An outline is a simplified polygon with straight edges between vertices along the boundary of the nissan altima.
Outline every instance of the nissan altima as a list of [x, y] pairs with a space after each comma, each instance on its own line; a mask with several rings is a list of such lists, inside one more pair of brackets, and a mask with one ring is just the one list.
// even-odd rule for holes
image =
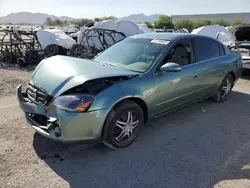
[[125, 39], [112, 46], [91, 60], [62, 56], [55, 56], [42, 60], [35, 69], [31, 80], [25, 89], [21, 84], [17, 88], [17, 98], [29, 125], [42, 135], [55, 140], [68, 141], [102, 142], [111, 148], [124, 148], [133, 143], [139, 135], [148, 119], [152, 119], [200, 100], [211, 98], [218, 102], [223, 102], [227, 100], [233, 87], [240, 76], [242, 71], [242, 59], [240, 54], [231, 52], [221, 43], [215, 39], [204, 36], [179, 33], [147, 33], [133, 36]]

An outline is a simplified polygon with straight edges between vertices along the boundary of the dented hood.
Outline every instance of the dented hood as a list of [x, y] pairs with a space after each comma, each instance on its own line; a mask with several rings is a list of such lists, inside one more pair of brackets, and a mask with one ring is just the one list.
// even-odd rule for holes
[[33, 73], [32, 81], [33, 85], [34, 85], [48, 94], [54, 96], [54, 97], [58, 96], [69, 89], [82, 84], [87, 81], [102, 78], [118, 76], [135, 75], [139, 73], [130, 71], [117, 67], [112, 66], [104, 63], [98, 62], [91, 60], [77, 58], [64, 56], [54, 56], [49, 58], [45, 59], [38, 65]]

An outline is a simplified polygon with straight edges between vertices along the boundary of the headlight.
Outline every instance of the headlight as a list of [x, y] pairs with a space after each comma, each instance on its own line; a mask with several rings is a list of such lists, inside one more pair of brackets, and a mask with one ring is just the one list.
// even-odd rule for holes
[[94, 97], [90, 95], [82, 94], [69, 94], [71, 95], [59, 96], [59, 97], [55, 99], [54, 104], [57, 107], [64, 110], [74, 112], [86, 112], [92, 103], [94, 99]]

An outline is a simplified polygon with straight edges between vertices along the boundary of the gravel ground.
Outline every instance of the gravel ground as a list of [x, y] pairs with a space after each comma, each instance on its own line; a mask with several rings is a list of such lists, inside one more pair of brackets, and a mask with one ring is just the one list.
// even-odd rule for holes
[[15, 89], [19, 83], [20, 84], [26, 85], [27, 83], [31, 78], [32, 70], [34, 70], [34, 67], [26, 67], [25, 69], [21, 69], [16, 66], [12, 65], [8, 65], [1, 63], [0, 64], [0, 97], [5, 96], [11, 95], [15, 94]]
[[88, 148], [82, 144], [63, 144], [49, 140], [35, 133], [26, 123], [22, 112], [19, 108], [14, 94], [16, 85], [24, 83], [31, 79], [31, 72], [25, 70], [21, 71], [14, 68], [1, 68], [0, 73], [0, 170], [0, 187], [7, 188], [46, 188], [50, 187], [55, 188], [99, 188], [118, 188], [159, 188], [163, 187], [172, 188], [205, 188], [209, 187], [218, 188], [250, 188], [250, 79], [246, 78], [240, 79], [236, 85], [229, 100], [222, 104], [206, 101], [195, 104], [148, 123], [138, 140], [128, 148], [116, 151], [110, 150], [100, 144]]

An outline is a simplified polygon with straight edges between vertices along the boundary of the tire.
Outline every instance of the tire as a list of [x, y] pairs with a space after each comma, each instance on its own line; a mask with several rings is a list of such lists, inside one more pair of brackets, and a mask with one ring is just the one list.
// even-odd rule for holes
[[126, 100], [120, 103], [112, 109], [107, 118], [104, 126], [103, 135], [103, 143], [107, 146], [112, 149], [116, 149], [123, 148], [127, 147], [133, 143], [139, 135], [144, 125], [144, 115], [142, 110], [139, 105], [130, 100]]
[[26, 66], [24, 65], [28, 65], [27, 64], [24, 58], [18, 58], [17, 60], [17, 64], [21, 67]]
[[51, 44], [47, 46], [44, 50], [44, 55], [47, 57], [51, 57], [57, 55], [58, 55], [60, 50], [58, 45], [54, 44]]
[[219, 89], [215, 95], [214, 95], [213, 99], [217, 102], [225, 102], [228, 98], [228, 97], [231, 93], [232, 87], [233, 89], [234, 80], [233, 75], [229, 73], [230, 74], [227, 74], [223, 80]]

